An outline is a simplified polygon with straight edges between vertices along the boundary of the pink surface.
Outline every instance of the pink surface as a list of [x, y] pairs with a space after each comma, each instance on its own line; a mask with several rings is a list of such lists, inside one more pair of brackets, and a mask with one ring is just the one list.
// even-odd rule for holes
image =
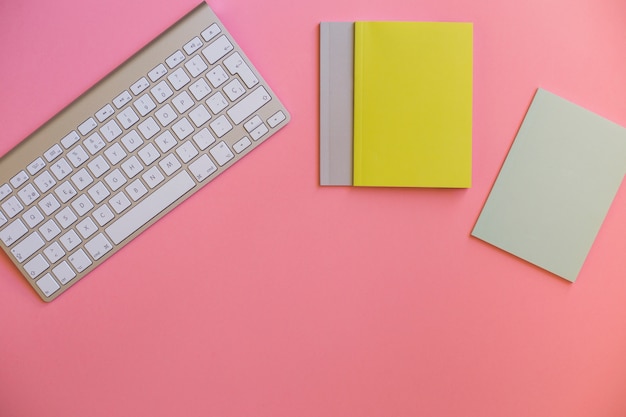
[[[626, 3], [622, 0], [433, 1], [419, 0], [319, 0], [303, 3], [286, 0], [215, 0], [209, 2], [293, 114], [290, 125], [53, 303], [43, 304], [3, 254], [0, 261], [0, 417], [147, 416], [481, 416], [625, 416], [626, 410], [626, 189], [622, 186], [576, 283], [571, 284], [469, 236], [471, 230], [536, 88], [540, 86], [626, 126]], [[318, 25], [321, 20], [395, 20], [474, 21], [475, 38], [474, 187], [464, 190], [320, 188], [318, 182]], [[0, 118], [2, 122], [1, 155], [124, 59], [195, 5], [196, 1], [111, 0], [107, 2], [0, 1]]]

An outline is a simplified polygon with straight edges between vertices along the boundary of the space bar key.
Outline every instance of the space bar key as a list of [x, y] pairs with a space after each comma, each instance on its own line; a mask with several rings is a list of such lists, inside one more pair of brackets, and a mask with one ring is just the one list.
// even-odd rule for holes
[[167, 182], [138, 204], [133, 207], [125, 214], [104, 230], [116, 245], [124, 240], [156, 216], [181, 197], [195, 186], [195, 182], [186, 171], [182, 171]]

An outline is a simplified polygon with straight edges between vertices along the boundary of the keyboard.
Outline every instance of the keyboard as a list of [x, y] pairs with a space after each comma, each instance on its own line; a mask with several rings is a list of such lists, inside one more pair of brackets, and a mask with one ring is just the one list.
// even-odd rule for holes
[[75, 284], [163, 216], [226, 170], [288, 123], [290, 115], [218, 18], [206, 3], [203, 2], [55, 116], [0, 159], [0, 245], [43, 301], [51, 301]]

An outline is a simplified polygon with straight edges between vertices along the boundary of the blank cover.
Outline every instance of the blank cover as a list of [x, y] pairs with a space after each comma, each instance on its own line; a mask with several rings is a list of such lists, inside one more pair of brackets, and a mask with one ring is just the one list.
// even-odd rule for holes
[[354, 186], [433, 187], [468, 188], [471, 184], [473, 31], [472, 23], [406, 22], [355, 22], [354, 99]]
[[321, 22], [320, 27], [320, 185], [352, 185], [353, 177], [353, 98], [354, 22]]
[[535, 96], [475, 226], [472, 235], [572, 282], [576, 279], [626, 171], [626, 129], [546, 91], [539, 88]]

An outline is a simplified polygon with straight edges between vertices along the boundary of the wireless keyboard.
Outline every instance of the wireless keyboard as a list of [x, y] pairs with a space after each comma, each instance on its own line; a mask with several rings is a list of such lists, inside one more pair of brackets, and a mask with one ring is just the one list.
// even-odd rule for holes
[[202, 3], [32, 134], [0, 160], [0, 245], [43, 300], [52, 301], [172, 209], [235, 163], [286, 124], [289, 120], [289, 114], [208, 5]]

